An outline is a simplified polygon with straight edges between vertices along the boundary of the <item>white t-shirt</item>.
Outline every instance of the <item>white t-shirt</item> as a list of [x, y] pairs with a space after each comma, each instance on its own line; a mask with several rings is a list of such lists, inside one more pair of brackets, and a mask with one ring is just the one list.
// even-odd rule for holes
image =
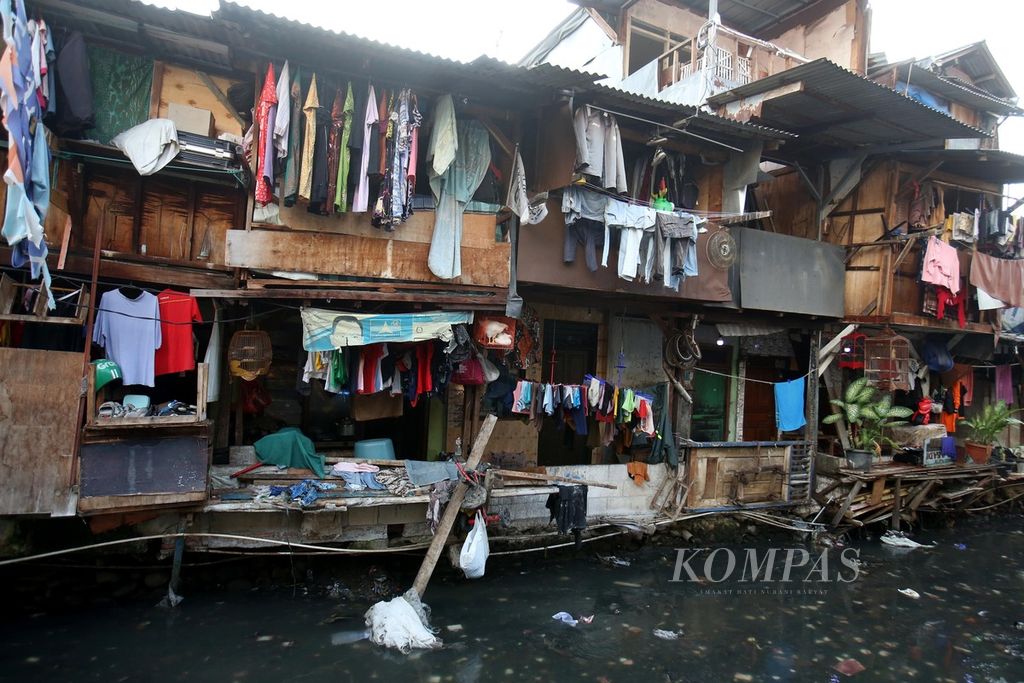
[[154, 364], [155, 352], [162, 344], [158, 298], [153, 294], [145, 291], [136, 299], [130, 299], [118, 290], [111, 290], [102, 296], [96, 318], [93, 333], [93, 342], [105, 348], [107, 359], [114, 361], [121, 367], [123, 385], [139, 385], [154, 386]]

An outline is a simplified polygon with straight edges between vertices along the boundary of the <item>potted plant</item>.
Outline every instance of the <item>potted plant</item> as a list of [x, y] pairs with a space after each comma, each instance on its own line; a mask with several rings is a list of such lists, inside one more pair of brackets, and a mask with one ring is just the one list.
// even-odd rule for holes
[[961, 418], [959, 422], [971, 430], [972, 439], [966, 440], [964, 444], [966, 453], [974, 463], [983, 464], [989, 461], [993, 446], [997, 441], [998, 435], [1009, 426], [1024, 424], [1021, 420], [1013, 417], [1013, 413], [1018, 411], [1011, 411], [1004, 401], [1000, 401], [994, 404], [986, 404], [978, 414], [969, 418]]
[[893, 441], [884, 435], [884, 430], [888, 427], [904, 424], [905, 420], [914, 413], [911, 409], [900, 406], [893, 406], [891, 396], [887, 394], [878, 397], [874, 388], [868, 385], [867, 379], [862, 377], [851, 383], [847, 388], [842, 399], [834, 399], [830, 402], [839, 409], [838, 412], [824, 418], [824, 424], [833, 424], [844, 418], [849, 425], [852, 448], [844, 451], [849, 467], [869, 471], [873, 455], [880, 454], [882, 444], [895, 445]]

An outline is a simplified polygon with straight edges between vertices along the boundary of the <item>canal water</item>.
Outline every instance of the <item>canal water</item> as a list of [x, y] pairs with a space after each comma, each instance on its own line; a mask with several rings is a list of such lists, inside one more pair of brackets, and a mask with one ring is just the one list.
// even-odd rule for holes
[[[289, 579], [275, 585], [247, 578], [248, 561], [218, 565], [220, 585], [197, 585], [204, 568], [185, 567], [182, 602], [175, 610], [154, 606], [160, 588], [114, 600], [116, 570], [100, 576], [84, 567], [60, 569], [61, 576], [77, 570], [80, 588], [95, 599], [69, 605], [54, 594], [51, 605], [2, 610], [0, 617], [0, 680], [151, 681], [415, 681], [469, 683], [508, 681], [848, 681], [837, 665], [863, 669], [849, 681], [952, 681], [970, 683], [1024, 681], [1024, 590], [1024, 519], [1018, 516], [962, 524], [955, 529], [916, 533], [915, 539], [934, 548], [896, 551], [869, 538], [847, 544], [860, 552], [860, 574], [853, 582], [802, 580], [810, 565], [791, 571], [792, 582], [741, 582], [739, 567], [731, 578], [715, 583], [704, 580], [702, 561], [689, 563], [701, 581], [672, 581], [678, 557], [671, 546], [651, 546], [616, 551], [618, 562], [600, 558], [586, 545], [577, 557], [543, 557], [541, 553], [490, 559], [485, 578], [469, 583], [448, 572], [435, 579], [426, 596], [445, 646], [440, 650], [403, 655], [360, 640], [363, 613], [371, 601], [356, 578], [333, 578], [339, 560], [282, 564], [277, 570]], [[756, 542], [728, 546], [741, 562], [748, 549], [794, 548], [793, 537], [759, 536]], [[394, 584], [407, 585], [416, 568], [414, 560], [389, 565]], [[573, 626], [551, 618], [562, 611], [594, 619]], [[726, 553], [720, 553], [711, 578], [722, 578], [727, 568]], [[29, 580], [25, 574], [0, 573], [4, 582]], [[367, 577], [362, 586], [386, 586]], [[382, 578], [381, 563], [370, 574]]]

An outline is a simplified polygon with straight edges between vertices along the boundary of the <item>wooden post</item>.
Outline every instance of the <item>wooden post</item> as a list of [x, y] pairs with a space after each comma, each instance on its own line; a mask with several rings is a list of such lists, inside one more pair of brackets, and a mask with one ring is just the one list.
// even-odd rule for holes
[[897, 477], [895, 480], [894, 496], [894, 500], [890, 525], [891, 529], [899, 531], [900, 527], [900, 521], [902, 502], [901, 478]]
[[[468, 490], [468, 485], [460, 480], [445, 509], [413, 584], [413, 590], [422, 597], [446, 543], [452, 528], [461, 509], [462, 503]], [[475, 469], [482, 459], [486, 447], [497, 420], [494, 414], [487, 416], [477, 436], [466, 464], [468, 470]]]

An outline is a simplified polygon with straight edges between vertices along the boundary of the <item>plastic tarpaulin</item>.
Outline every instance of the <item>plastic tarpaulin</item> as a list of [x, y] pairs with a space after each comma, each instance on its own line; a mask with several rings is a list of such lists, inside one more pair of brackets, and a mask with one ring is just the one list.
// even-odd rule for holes
[[303, 348], [307, 351], [327, 351], [352, 346], [358, 346], [386, 342], [411, 342], [438, 339], [448, 342], [452, 337], [452, 325], [472, 323], [473, 317], [472, 312], [441, 312], [398, 314], [361, 314], [303, 307], [301, 314], [303, 329]]

